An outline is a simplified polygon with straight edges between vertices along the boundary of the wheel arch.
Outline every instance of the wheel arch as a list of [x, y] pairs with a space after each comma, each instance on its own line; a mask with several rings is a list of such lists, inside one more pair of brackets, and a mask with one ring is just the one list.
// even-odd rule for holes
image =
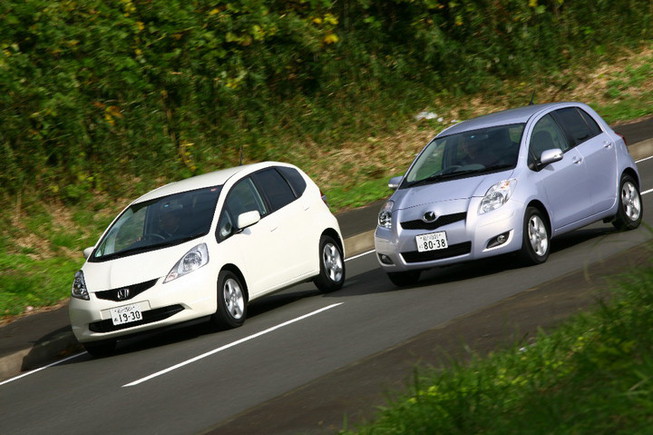
[[619, 184], [621, 183], [621, 179], [626, 175], [630, 176], [634, 180], [637, 185], [638, 189], [641, 187], [640, 180], [638, 174], [633, 168], [629, 167], [628, 167], [626, 168], [625, 168], [621, 175], [619, 179]]
[[542, 217], [544, 218], [546, 226], [551, 238], [553, 236], [552, 232], [552, 228], [551, 219], [547, 210], [545, 206], [541, 201], [537, 200], [531, 200], [527, 205], [525, 209], [529, 207], [533, 207], [537, 209], [542, 213]]
[[343, 241], [340, 236], [340, 235], [335, 229], [331, 228], [326, 228], [319, 237], [326, 236], [328, 236], [332, 238], [338, 245], [338, 246], [343, 254], [343, 259], [345, 255], [346, 255]]
[[229, 271], [235, 274], [241, 281], [243, 285], [245, 294], [245, 302], [248, 303], [249, 301], [249, 291], [247, 282], [243, 274], [239, 268], [235, 265], [231, 263], [227, 263], [221, 268], [220, 273], [223, 271]]

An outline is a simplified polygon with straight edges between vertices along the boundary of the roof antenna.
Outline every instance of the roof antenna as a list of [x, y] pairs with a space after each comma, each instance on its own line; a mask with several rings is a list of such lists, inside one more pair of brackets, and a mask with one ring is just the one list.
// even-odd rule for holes
[[533, 105], [534, 103], [534, 99], [535, 91], [533, 91], [529, 104], [529, 105]]

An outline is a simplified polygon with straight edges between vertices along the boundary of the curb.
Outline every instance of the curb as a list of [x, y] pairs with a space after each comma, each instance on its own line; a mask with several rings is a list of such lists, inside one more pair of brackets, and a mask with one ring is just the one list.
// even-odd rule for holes
[[374, 234], [375, 230], [372, 230], [359, 234], [353, 236], [345, 239], [345, 254], [346, 258], [350, 258], [355, 256], [369, 251], [374, 248]]
[[653, 139], [649, 139], [639, 142], [628, 147], [628, 149], [631, 155], [635, 160], [639, 160], [648, 157], [653, 156]]

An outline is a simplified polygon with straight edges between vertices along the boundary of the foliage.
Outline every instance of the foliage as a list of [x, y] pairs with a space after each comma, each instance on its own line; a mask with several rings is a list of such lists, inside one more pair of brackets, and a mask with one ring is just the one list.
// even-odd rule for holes
[[289, 143], [313, 142], [329, 147], [357, 135], [392, 128], [392, 122], [399, 122], [435, 95], [462, 95], [493, 87], [492, 83], [518, 76], [529, 77], [532, 71], [555, 71], [565, 67], [571, 58], [605, 53], [617, 46], [632, 45], [651, 37], [651, 12], [648, 0], [612, 1], [517, 0], [450, 2], [435, 0], [390, 0], [375, 3], [368, 0], [299, 0], [267, 2], [260, 0], [176, 1], [162, 0], [5, 0], [0, 7], [0, 166], [0, 191], [12, 196], [27, 191], [76, 203], [98, 191], [116, 195], [135, 189], [145, 189], [166, 180], [238, 163], [241, 148], [249, 161], [283, 157]]

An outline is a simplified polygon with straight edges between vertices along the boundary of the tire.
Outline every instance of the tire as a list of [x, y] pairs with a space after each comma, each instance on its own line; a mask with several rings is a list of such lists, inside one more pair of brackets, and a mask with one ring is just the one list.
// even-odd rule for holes
[[218, 279], [217, 306], [216, 312], [212, 317], [212, 322], [218, 329], [230, 329], [240, 327], [245, 322], [247, 311], [247, 304], [246, 289], [240, 277], [234, 273], [228, 270], [223, 270], [219, 275]]
[[632, 177], [628, 175], [624, 175], [621, 179], [619, 193], [619, 208], [614, 220], [612, 223], [617, 229], [622, 231], [635, 229], [641, 224], [643, 214], [641, 196], [638, 185]]
[[550, 250], [550, 236], [545, 219], [539, 209], [532, 207], [528, 207], [525, 214], [523, 228], [523, 236], [522, 247], [520, 253], [521, 258], [526, 265], [535, 265], [543, 263], [547, 260]]
[[410, 286], [416, 284], [419, 280], [421, 273], [420, 269], [415, 271], [393, 272], [387, 273], [388, 277], [393, 284], [400, 287]]
[[320, 292], [325, 293], [332, 292], [338, 290], [343, 286], [345, 278], [345, 266], [343, 253], [338, 243], [331, 236], [321, 236], [319, 246], [319, 253], [320, 271], [318, 276], [313, 279], [314, 283]]
[[114, 354], [116, 348], [117, 342], [114, 338], [109, 340], [99, 341], [86, 343], [82, 343], [82, 345], [89, 354], [96, 358], [106, 357]]

